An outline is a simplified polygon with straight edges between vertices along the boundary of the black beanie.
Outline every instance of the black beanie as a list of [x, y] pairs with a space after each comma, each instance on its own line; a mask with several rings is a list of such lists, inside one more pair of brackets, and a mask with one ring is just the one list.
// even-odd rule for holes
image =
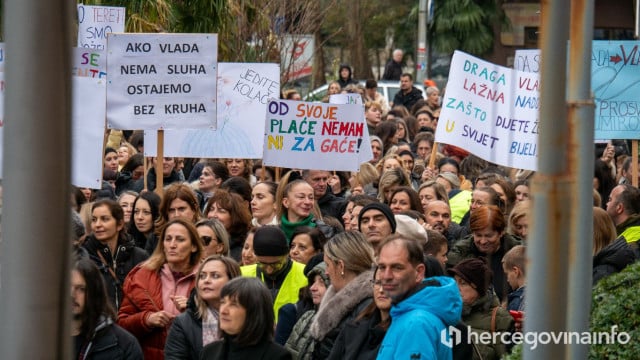
[[253, 242], [253, 248], [256, 256], [282, 256], [289, 253], [289, 248], [285, 233], [277, 226], [261, 226], [255, 231]]
[[396, 222], [395, 217], [390, 207], [383, 203], [375, 202], [364, 206], [360, 212], [358, 218], [358, 229], [360, 232], [360, 226], [362, 218], [365, 212], [371, 209], [375, 209], [380, 211], [386, 217], [389, 222], [391, 226], [392, 233], [396, 233]]

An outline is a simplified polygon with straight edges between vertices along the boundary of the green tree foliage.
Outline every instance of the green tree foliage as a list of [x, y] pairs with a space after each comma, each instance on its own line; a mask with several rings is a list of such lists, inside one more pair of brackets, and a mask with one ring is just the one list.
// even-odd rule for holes
[[507, 27], [507, 19], [501, 7], [502, 0], [435, 0], [433, 20], [429, 28], [431, 42], [436, 50], [446, 53], [451, 53], [455, 50], [461, 50], [477, 56], [485, 55], [492, 50], [494, 39], [494, 24], [500, 24]]

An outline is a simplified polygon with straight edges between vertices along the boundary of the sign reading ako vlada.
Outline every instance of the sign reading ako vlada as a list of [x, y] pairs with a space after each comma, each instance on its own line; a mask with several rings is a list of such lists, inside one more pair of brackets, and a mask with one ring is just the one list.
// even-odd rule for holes
[[108, 34], [107, 71], [108, 75], [107, 92], [107, 123], [109, 128], [126, 129], [157, 130], [163, 129], [216, 128], [217, 46], [217, 34], [125, 34]]

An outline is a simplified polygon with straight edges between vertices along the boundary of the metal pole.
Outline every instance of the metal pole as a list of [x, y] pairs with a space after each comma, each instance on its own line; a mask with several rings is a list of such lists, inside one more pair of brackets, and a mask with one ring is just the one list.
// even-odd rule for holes
[[[570, 42], [569, 58], [568, 109], [570, 149], [575, 155], [568, 164], [577, 186], [571, 188], [574, 193], [571, 215], [572, 219], [570, 228], [571, 234], [568, 253], [569, 275], [567, 325], [567, 331], [582, 333], [589, 331], [589, 321], [591, 301], [593, 242], [593, 190], [592, 183], [594, 164], [593, 140], [594, 136], [594, 104], [591, 94], [591, 61], [584, 61], [591, 57], [594, 20], [594, 0], [571, 0]], [[581, 360], [588, 358], [589, 344], [570, 344], [567, 348], [567, 359]]]
[[70, 192], [71, 46], [71, 29], [73, 22], [72, 2], [65, 0], [6, 0], [4, 12], [6, 60], [5, 77], [6, 82], [4, 140], [4, 195], [2, 240], [0, 254], [1, 271], [0, 310], [0, 345], [3, 359], [70, 359], [70, 349], [69, 262], [71, 242], [70, 231]]
[[427, 42], [426, 37], [427, 33], [426, 24], [427, 0], [419, 0], [418, 34], [418, 39], [416, 59], [416, 83], [422, 85], [427, 75]]
[[[569, 170], [570, 156], [577, 156], [576, 152], [570, 152], [566, 142], [568, 131], [566, 101], [566, 49], [569, 32], [569, 2], [544, 0], [541, 3], [541, 36], [540, 43], [542, 58], [541, 70], [539, 155], [538, 171], [532, 185], [534, 201], [531, 238], [529, 242], [528, 252], [529, 262], [527, 294], [536, 294], [527, 298], [524, 328], [525, 332], [535, 332], [564, 331], [566, 327], [567, 293], [567, 257], [572, 196]], [[523, 356], [524, 360], [543, 359], [563, 359], [565, 355], [564, 344], [539, 344], [535, 350], [531, 350], [531, 344], [524, 346]]]

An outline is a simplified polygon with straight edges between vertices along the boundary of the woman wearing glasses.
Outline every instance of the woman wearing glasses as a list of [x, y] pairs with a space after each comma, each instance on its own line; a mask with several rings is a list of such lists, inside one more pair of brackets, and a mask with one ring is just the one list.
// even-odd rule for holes
[[196, 223], [196, 228], [204, 246], [204, 257], [207, 257], [211, 255], [220, 255], [229, 256], [229, 235], [221, 222], [215, 219], [204, 219]]

